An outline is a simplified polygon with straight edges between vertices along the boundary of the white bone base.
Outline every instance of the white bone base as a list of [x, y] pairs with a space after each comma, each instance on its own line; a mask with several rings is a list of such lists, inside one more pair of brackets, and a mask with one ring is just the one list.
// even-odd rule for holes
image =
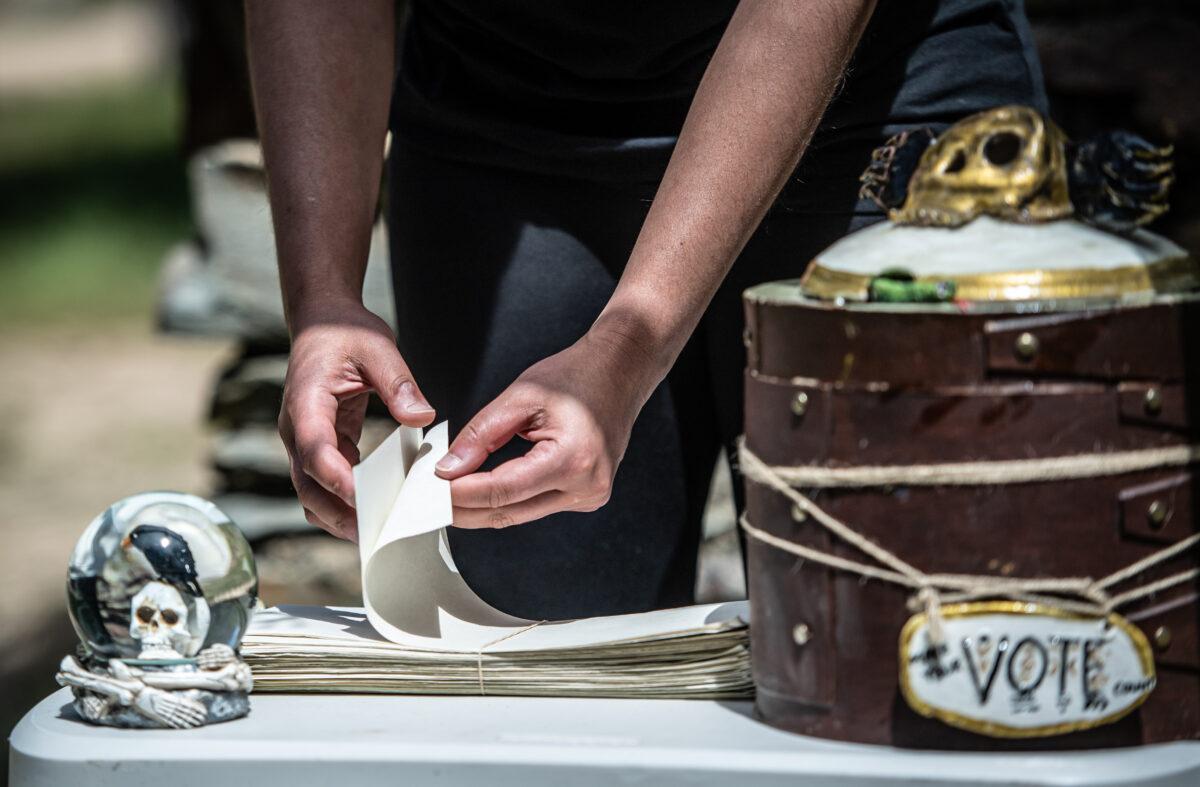
[[85, 720], [109, 726], [148, 728], [190, 728], [242, 717], [249, 712], [249, 693], [253, 685], [250, 669], [227, 645], [214, 645], [198, 654], [195, 665], [185, 664], [170, 666], [135, 666], [113, 658], [107, 665], [96, 664], [86, 667], [72, 656], [65, 657], [56, 676], [57, 683], [72, 688], [75, 709]]
[[[246, 716], [250, 708], [249, 695], [244, 692], [212, 692], [201, 690], [162, 692], [172, 695], [178, 700], [198, 704], [203, 714], [198, 723], [190, 726], [200, 726], [232, 720]], [[103, 697], [85, 689], [72, 688], [75, 697], [74, 708], [80, 716], [94, 723], [114, 727], [159, 729], [172, 727], [146, 715], [132, 707], [110, 707], [97, 717], [90, 715], [89, 710], [96, 700], [103, 702]]]

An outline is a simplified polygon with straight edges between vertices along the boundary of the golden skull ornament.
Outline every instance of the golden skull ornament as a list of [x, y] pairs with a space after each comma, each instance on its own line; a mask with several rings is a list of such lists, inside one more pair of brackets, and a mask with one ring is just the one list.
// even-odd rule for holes
[[901, 208], [890, 211], [890, 218], [897, 224], [949, 227], [958, 227], [983, 214], [1026, 224], [1065, 218], [1074, 212], [1069, 198], [1065, 150], [1066, 137], [1054, 123], [1029, 107], [1010, 105], [975, 114], [949, 128], [924, 152], [912, 178], [907, 197]]

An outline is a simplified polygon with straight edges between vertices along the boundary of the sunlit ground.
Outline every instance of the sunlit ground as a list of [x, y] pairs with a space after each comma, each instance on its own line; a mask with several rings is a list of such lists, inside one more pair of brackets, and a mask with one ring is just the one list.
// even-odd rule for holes
[[[11, 67], [0, 74], [0, 692], [16, 715], [53, 688], [54, 653], [61, 657], [74, 640], [65, 613], [63, 581], [70, 549], [90, 519], [120, 497], [153, 488], [206, 491], [204, 414], [215, 370], [227, 350], [227, 342], [166, 337], [154, 333], [155, 278], [165, 251], [190, 233], [186, 180], [178, 147], [180, 103], [176, 70], [168, 58], [99, 79], [90, 78], [86, 61], [72, 79], [59, 57], [40, 84], [36, 64], [22, 61], [19, 80]], [[70, 47], [46, 20], [33, 20], [22, 35], [0, 14], [0, 50], [15, 40], [32, 53], [28, 37], [44, 36], [48, 53]], [[83, 4], [100, 10], [102, 34], [141, 40], [144, 13], [135, 25], [111, 20], [125, 12], [113, 4]], [[18, 717], [5, 713], [5, 732]], [[69, 29], [78, 13], [62, 20]]]

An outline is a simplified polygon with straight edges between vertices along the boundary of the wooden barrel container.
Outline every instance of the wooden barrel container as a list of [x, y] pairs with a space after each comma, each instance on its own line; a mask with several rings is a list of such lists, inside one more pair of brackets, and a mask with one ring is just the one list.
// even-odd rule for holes
[[[1196, 445], [1200, 411], [1200, 299], [1193, 294], [1151, 295], [1105, 301], [897, 304], [840, 302], [809, 297], [797, 282], [776, 282], [747, 290], [746, 449], [769, 466], [834, 468], [988, 462], [1133, 452]], [[1068, 749], [1130, 745], [1200, 737], [1200, 642], [1197, 638], [1200, 588], [1194, 578], [1126, 605], [1118, 611], [1145, 635], [1157, 682], [1141, 704], [1114, 721], [1073, 731], [1065, 727], [1016, 737], [950, 724], [905, 700], [897, 646], [912, 611], [913, 589], [807, 560], [749, 535], [747, 542], [757, 711], [766, 722], [789, 731], [848, 741], [943, 749]], [[1173, 465], [1062, 480], [941, 485], [905, 484], [798, 490], [858, 533], [924, 572], [1010, 577], [1104, 577], [1196, 533], [1197, 473], [1188, 460]], [[864, 554], [794, 507], [779, 490], [748, 480], [746, 522], [777, 538], [861, 563]], [[1126, 580], [1121, 590], [1197, 567], [1197, 550], [1191, 548]], [[1002, 669], [994, 691], [1008, 691]], [[1064, 675], [1080, 666], [1061, 662]]]

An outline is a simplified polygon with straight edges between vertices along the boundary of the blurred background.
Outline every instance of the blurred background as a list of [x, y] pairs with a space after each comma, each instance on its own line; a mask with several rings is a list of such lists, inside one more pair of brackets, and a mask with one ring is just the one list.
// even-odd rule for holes
[[[358, 569], [355, 548], [308, 529], [290, 492], [285, 457], [273, 430], [288, 349], [278, 299], [268, 213], [242, 52], [241, 3], [227, 0], [0, 0], [0, 697], [0, 728], [7, 731], [33, 703], [54, 689], [54, 666], [75, 644], [65, 611], [63, 583], [69, 551], [87, 523], [113, 501], [147, 489], [178, 489], [212, 497], [246, 530], [257, 551], [265, 603], [358, 604]], [[1194, 0], [1028, 0], [1057, 122], [1073, 137], [1120, 126], [1176, 147], [1178, 180], [1171, 213], [1154, 228], [1200, 255], [1200, 17]], [[704, 598], [737, 597], [743, 590], [726, 475], [715, 477], [699, 589]], [[377, 226], [368, 278], [368, 305], [390, 318], [385, 230]], [[388, 430], [385, 414], [378, 412], [368, 442]]]

